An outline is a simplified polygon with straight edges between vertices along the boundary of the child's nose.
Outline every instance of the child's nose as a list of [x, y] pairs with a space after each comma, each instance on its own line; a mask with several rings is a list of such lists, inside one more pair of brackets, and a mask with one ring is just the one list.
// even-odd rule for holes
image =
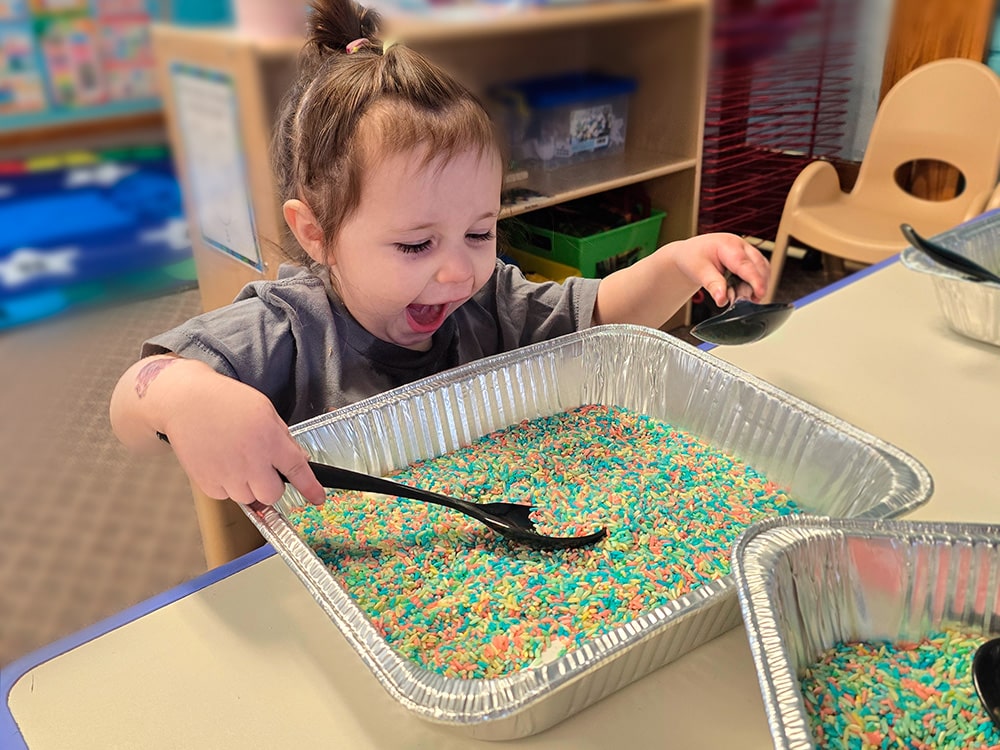
[[465, 248], [457, 248], [448, 254], [437, 272], [437, 281], [442, 284], [464, 284], [474, 277], [474, 266], [470, 252]]

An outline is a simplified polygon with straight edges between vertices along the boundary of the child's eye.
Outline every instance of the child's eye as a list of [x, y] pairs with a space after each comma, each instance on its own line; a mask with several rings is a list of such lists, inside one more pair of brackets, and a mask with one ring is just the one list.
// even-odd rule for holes
[[410, 244], [396, 243], [395, 246], [398, 250], [405, 254], [415, 254], [423, 252], [429, 248], [431, 244], [431, 240], [427, 240], [417, 244]]
[[466, 235], [468, 239], [477, 242], [488, 242], [494, 239], [496, 234], [491, 230], [484, 233], [471, 233]]

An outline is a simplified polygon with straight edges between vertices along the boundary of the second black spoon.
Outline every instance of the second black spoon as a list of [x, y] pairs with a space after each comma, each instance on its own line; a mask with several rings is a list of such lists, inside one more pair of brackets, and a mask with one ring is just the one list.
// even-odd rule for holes
[[923, 237], [916, 232], [910, 224], [902, 223], [900, 228], [904, 236], [911, 244], [915, 248], [929, 256], [938, 263], [950, 269], [958, 272], [975, 281], [985, 281], [1000, 284], [1000, 276], [985, 268], [964, 256]]
[[977, 650], [973, 659], [972, 668], [973, 681], [976, 691], [983, 706], [998, 729], [1000, 729], [1000, 638], [993, 638], [980, 646]]

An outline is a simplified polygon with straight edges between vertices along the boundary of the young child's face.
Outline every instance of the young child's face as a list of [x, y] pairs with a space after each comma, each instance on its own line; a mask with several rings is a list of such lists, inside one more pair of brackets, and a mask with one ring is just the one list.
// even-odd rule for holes
[[424, 166], [422, 153], [409, 152], [386, 157], [374, 168], [364, 173], [360, 205], [338, 232], [330, 258], [331, 271], [345, 305], [358, 322], [379, 339], [421, 352], [430, 348], [432, 335], [452, 312], [472, 297], [490, 278], [496, 263], [496, 226], [500, 203], [501, 166], [497, 158], [470, 152], [460, 154], [446, 162], [435, 161]]

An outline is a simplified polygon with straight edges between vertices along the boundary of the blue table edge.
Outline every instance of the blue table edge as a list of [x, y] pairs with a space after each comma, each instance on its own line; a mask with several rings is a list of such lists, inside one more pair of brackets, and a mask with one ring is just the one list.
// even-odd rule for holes
[[[28, 749], [9, 708], [9, 694], [14, 685], [31, 670], [86, 643], [226, 578], [274, 555], [275, 551], [268, 543], [257, 549], [188, 581], [26, 655], [0, 669], [0, 694], [5, 702], [0, 713], [0, 747], [16, 750]], [[900, 258], [897, 254], [878, 263], [871, 265], [798, 300], [793, 304], [796, 309], [812, 303], [881, 269], [897, 262]], [[719, 345], [705, 343], [697, 347], [705, 352]]]

